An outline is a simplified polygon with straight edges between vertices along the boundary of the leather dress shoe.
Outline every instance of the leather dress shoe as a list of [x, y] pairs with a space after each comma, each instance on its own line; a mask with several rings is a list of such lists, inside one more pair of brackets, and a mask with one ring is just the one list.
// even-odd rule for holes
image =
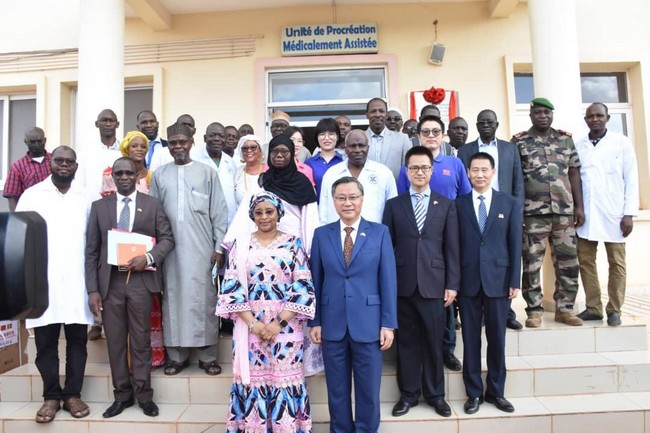
[[519, 330], [523, 329], [523, 325], [518, 321], [515, 319], [508, 319], [506, 323], [507, 328], [515, 330]]
[[481, 397], [473, 397], [475, 398], [470, 397], [466, 401], [464, 405], [464, 412], [467, 414], [473, 414], [477, 412], [478, 412], [480, 404], [484, 403], [483, 402], [483, 398]]
[[448, 353], [443, 355], [443, 362], [446, 367], [450, 370], [455, 371], [461, 371], [462, 367], [462, 365], [460, 361], [453, 353]]
[[447, 402], [442, 398], [437, 398], [433, 400], [427, 401], [428, 405], [433, 407], [437, 414], [443, 417], [451, 417], [451, 409]]
[[608, 313], [607, 314], [607, 324], [610, 326], [620, 326], [622, 323], [619, 313], [613, 311]]
[[586, 309], [585, 310], [578, 314], [577, 313], [577, 317], [584, 321], [601, 321], [603, 320], [603, 316], [592, 312]]
[[134, 402], [133, 399], [123, 401], [116, 401], [101, 415], [105, 418], [110, 418], [116, 416], [120, 414], [127, 408], [133, 406]]
[[402, 416], [408, 413], [411, 407], [417, 406], [418, 404], [417, 400], [416, 402], [412, 404], [402, 399], [400, 399], [394, 406], [392, 410], [392, 416], [397, 417]]
[[484, 401], [495, 405], [497, 409], [506, 412], [511, 413], [515, 411], [514, 406], [507, 400], [503, 397], [496, 397], [486, 394]]
[[143, 403], [139, 403], [139, 407], [143, 409], [143, 412], [146, 416], [155, 417], [159, 415], [159, 410], [158, 406], [152, 401], [148, 401], [150, 402]]

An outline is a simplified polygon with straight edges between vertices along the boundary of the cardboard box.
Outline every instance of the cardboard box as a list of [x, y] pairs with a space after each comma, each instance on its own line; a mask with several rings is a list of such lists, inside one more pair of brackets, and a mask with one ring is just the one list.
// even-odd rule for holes
[[27, 349], [28, 333], [25, 327], [25, 321], [0, 321], [0, 374], [7, 372], [28, 362]]

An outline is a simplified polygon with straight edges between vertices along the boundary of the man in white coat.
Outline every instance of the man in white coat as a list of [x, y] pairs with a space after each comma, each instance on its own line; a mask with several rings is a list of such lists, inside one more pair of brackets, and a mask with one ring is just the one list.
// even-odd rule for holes
[[624, 302], [626, 282], [625, 241], [633, 228], [633, 216], [637, 215], [639, 207], [638, 171], [634, 147], [629, 138], [606, 129], [606, 125], [610, 118], [606, 104], [595, 102], [588, 107], [584, 118], [590, 131], [586, 137], [575, 144], [582, 164], [580, 171], [583, 189], [583, 197], [585, 216], [585, 223], [576, 229], [578, 237], [578, 255], [581, 277], [586, 296], [586, 309], [577, 316], [584, 320], [603, 320], [603, 310], [596, 263], [598, 241], [604, 241], [609, 265], [608, 288], [609, 300], [605, 309], [608, 326], [619, 326], [621, 322], [621, 309]]
[[[36, 423], [47, 423], [53, 420], [63, 399], [63, 409], [69, 411], [74, 418], [82, 418], [89, 414], [89, 408], [80, 398], [87, 356], [87, 325], [93, 324], [93, 316], [89, 309], [84, 277], [84, 263], [85, 237], [89, 206], [85, 189], [72, 181], [77, 170], [76, 154], [70, 147], [61, 146], [52, 151], [51, 176], [25, 191], [16, 208], [17, 212], [34, 211], [41, 215], [47, 223], [48, 263], [47, 269], [49, 306], [39, 319], [26, 319], [26, 328], [33, 328], [37, 354], [35, 363], [42, 377], [44, 402], [36, 415]], [[66, 374], [64, 388], [60, 385], [58, 348], [60, 331], [63, 325], [66, 342]]]

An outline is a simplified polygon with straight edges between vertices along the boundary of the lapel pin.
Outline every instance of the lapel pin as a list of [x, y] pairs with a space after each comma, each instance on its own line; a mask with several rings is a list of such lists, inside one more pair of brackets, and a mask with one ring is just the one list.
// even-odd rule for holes
[[142, 212], [142, 209], [141, 208], [137, 208], [138, 213], [139, 212]]
[[438, 201], [434, 200], [433, 204], [436, 205], [438, 204]]
[[499, 220], [500, 219], [504, 219], [504, 214], [500, 213], [498, 215]]
[[365, 237], [366, 236], [365, 232], [361, 232], [360, 235], [360, 236]]

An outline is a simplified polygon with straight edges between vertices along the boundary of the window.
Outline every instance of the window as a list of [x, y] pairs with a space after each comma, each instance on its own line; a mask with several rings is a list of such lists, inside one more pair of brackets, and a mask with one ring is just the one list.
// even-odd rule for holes
[[36, 100], [34, 95], [4, 95], [0, 97], [0, 143], [1, 147], [0, 158], [0, 166], [2, 170], [2, 180], [6, 179], [11, 164], [26, 153], [26, 147], [24, 143], [24, 134], [27, 129], [36, 125]]
[[[367, 125], [365, 110], [368, 100], [374, 97], [387, 98], [386, 71], [384, 67], [373, 67], [355, 68], [351, 67], [326, 69], [268, 71], [267, 119], [265, 123], [269, 126], [273, 111], [286, 111], [291, 117], [291, 124], [305, 129], [305, 145], [310, 149], [314, 149], [313, 128], [322, 117], [334, 117], [341, 114], [347, 115], [354, 125]], [[267, 128], [266, 134], [271, 137]]]

